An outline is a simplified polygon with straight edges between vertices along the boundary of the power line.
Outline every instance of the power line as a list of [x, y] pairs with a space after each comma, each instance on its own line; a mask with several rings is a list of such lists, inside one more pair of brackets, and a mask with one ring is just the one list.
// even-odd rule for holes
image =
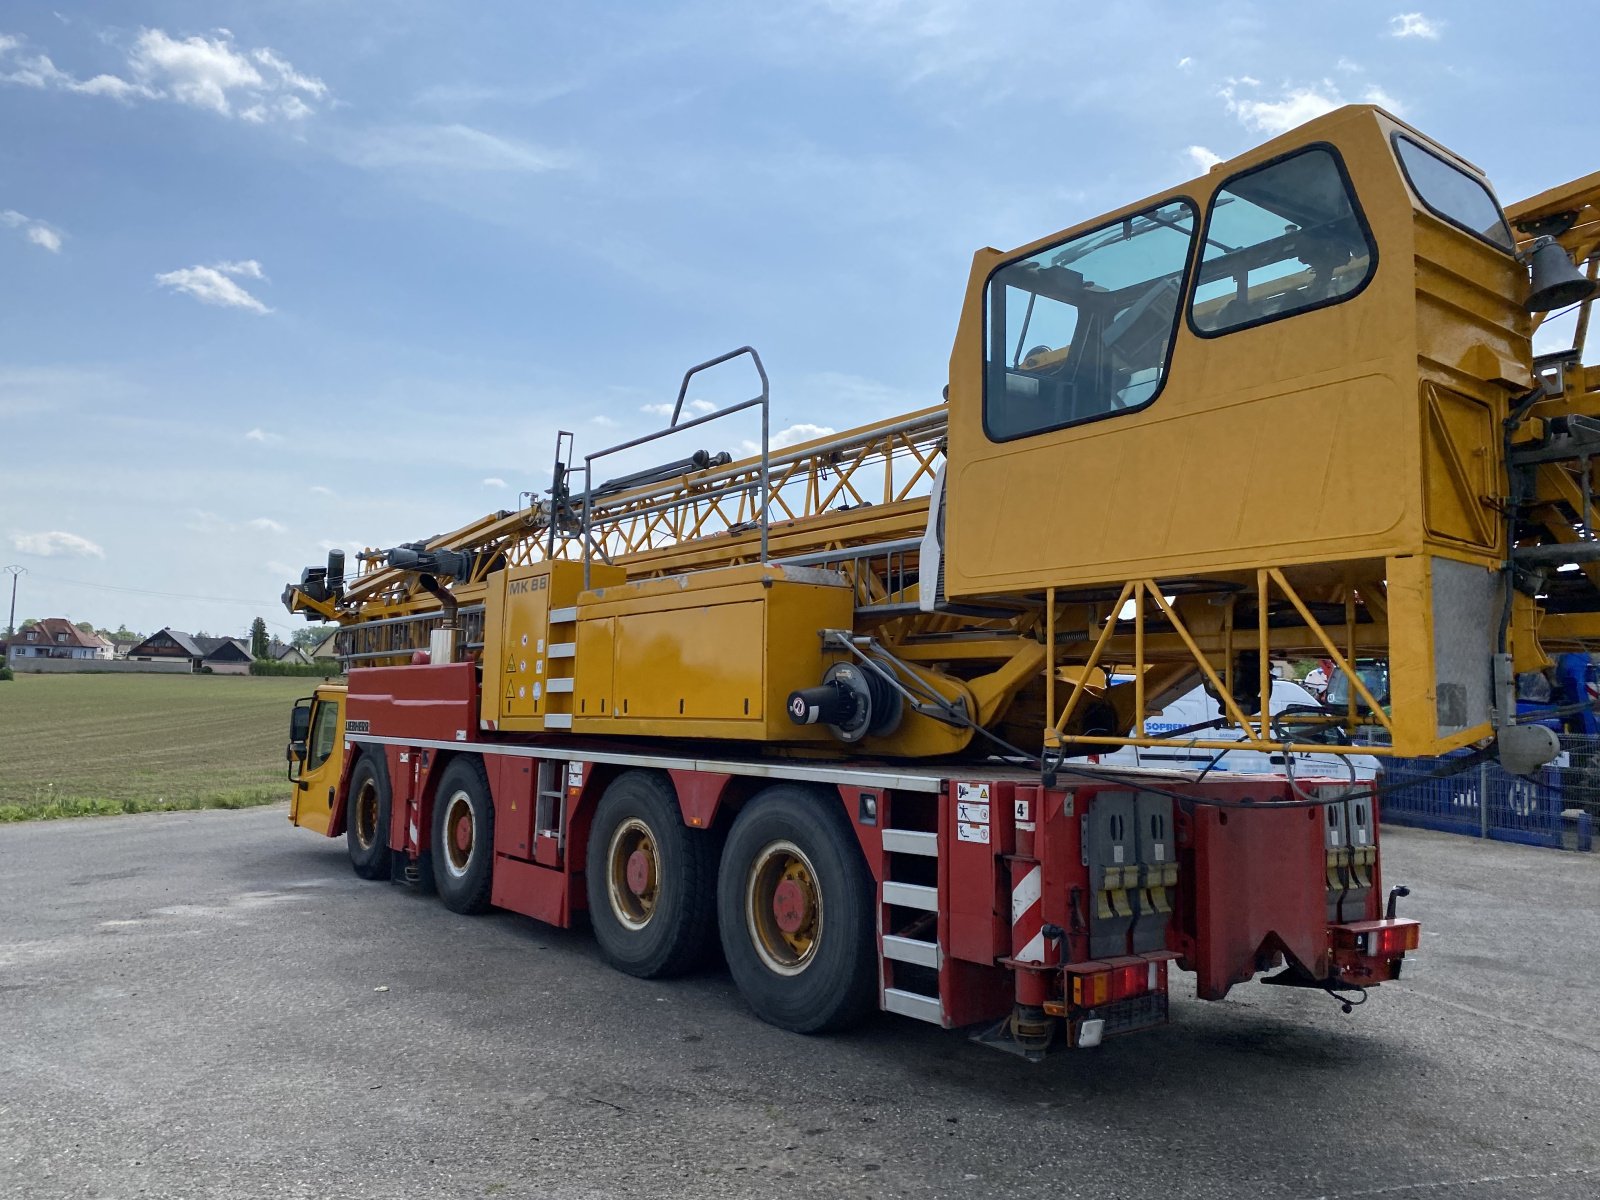
[[175, 593], [153, 590], [66, 579], [59, 577], [35, 575], [35, 578], [50, 582], [117, 592], [147, 595], [165, 598], [182, 599], [270, 608], [277, 601], [247, 600], [243, 599], [197, 595], [193, 593]]
[[[189, 600], [242, 606], [254, 609], [258, 616], [263, 609], [270, 611], [276, 602], [267, 601], [197, 595], [192, 593], [176, 593], [147, 589], [136, 588], [33, 574], [35, 579], [47, 582], [114, 592], [182, 600]], [[294, 630], [296, 626], [272, 619], [263, 617], [269, 624], [281, 629]]]

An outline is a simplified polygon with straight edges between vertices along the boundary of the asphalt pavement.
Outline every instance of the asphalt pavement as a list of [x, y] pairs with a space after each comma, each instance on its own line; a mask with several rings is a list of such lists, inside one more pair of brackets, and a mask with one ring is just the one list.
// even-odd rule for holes
[[289, 827], [279, 807], [0, 826], [0, 1197], [554, 1197], [1206, 1197], [1577, 1200], [1600, 1195], [1600, 858], [1386, 828], [1386, 879], [1414, 888], [1405, 911], [1425, 921], [1423, 948], [1406, 977], [1346, 1016], [1324, 995], [1246, 985], [1214, 1005], [1197, 1002], [1178, 975], [1172, 1025], [1032, 1065], [903, 1018], [882, 1016], [850, 1035], [801, 1039], [755, 1020], [721, 969], [673, 982], [636, 981], [605, 968], [588, 936], [505, 914], [465, 919], [402, 887], [358, 881], [336, 843]]

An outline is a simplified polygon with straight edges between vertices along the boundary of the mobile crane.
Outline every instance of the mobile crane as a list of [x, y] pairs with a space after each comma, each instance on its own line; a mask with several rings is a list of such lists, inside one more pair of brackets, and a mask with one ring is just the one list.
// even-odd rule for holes
[[[668, 427], [576, 458], [570, 433], [558, 437], [549, 493], [446, 534], [309, 569], [284, 591], [289, 611], [336, 623], [349, 679], [297, 704], [291, 722], [292, 823], [345, 839], [357, 874], [430, 886], [459, 913], [497, 906], [566, 927], [586, 915], [609, 962], [648, 978], [689, 970], [719, 943], [741, 993], [763, 1019], [801, 1033], [840, 1028], [879, 1008], [956, 1028], [1027, 1056], [1165, 1022], [1169, 964], [1194, 972], [1202, 999], [1256, 976], [1350, 999], [1398, 975], [1419, 930], [1382, 890], [1376, 792], [1351, 780], [1295, 778], [1296, 752], [1426, 755], [1472, 746], [1524, 771], [1555, 754], [1554, 734], [1516, 716], [1513, 677], [1600, 633], [1600, 543], [1591, 536], [1589, 452], [1600, 452], [1600, 375], [1580, 361], [1595, 276], [1599, 175], [1502, 211], [1481, 171], [1381, 109], [1355, 105], [1314, 120], [1169, 191], [1014, 250], [975, 254], [941, 405], [791, 447], [771, 447], [767, 372], [747, 346], [688, 371]], [[1108, 769], [1087, 760], [1115, 745], [1150, 745], [1142, 718], [1199, 681], [1218, 702], [1215, 726], [1181, 730], [1185, 744], [1281, 754], [1282, 778]], [[739, 414], [762, 420], [759, 455], [696, 454], [604, 480], [609, 461]], [[1332, 661], [1349, 701], [1293, 715], [1270, 713], [1270, 660], [1299, 653]], [[760, 378], [756, 396], [702, 415], [684, 413], [698, 373], [738, 359]], [[1581, 305], [1579, 347], [1536, 361], [1531, 336], [1544, 312]], [[1375, 696], [1355, 664], [1387, 658], [1388, 693]]]

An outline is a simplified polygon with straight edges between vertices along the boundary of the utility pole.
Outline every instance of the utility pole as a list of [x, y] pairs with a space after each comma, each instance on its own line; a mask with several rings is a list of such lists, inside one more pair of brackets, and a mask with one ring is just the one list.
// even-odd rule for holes
[[12, 576], [11, 596], [7, 638], [8, 642], [15, 635], [15, 610], [17, 581], [19, 576], [26, 572], [26, 568], [19, 565], [12, 564], [3, 567], [4, 572]]

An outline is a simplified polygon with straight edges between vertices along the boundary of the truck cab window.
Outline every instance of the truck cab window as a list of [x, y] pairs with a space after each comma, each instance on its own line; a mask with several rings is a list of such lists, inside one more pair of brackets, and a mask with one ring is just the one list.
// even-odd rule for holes
[[987, 436], [998, 442], [1143, 408], [1154, 399], [1164, 380], [1197, 216], [1190, 202], [1177, 200], [1119, 220], [999, 267], [989, 279], [984, 417]]
[[1190, 310], [1193, 329], [1202, 336], [1219, 334], [1337, 303], [1356, 294], [1370, 278], [1376, 259], [1375, 248], [1340, 163], [1329, 149], [1315, 147], [1231, 178], [1218, 190], [1208, 215], [1201, 264]]
[[341, 730], [340, 707], [339, 703], [322, 700], [317, 703], [311, 733], [307, 767], [308, 771], [314, 770], [326, 762], [332, 753]]
[[1512, 235], [1498, 203], [1482, 181], [1411, 140], [1397, 134], [1394, 138], [1395, 149], [1406, 176], [1417, 196], [1430, 211], [1443, 220], [1509, 253], [1515, 251]]

